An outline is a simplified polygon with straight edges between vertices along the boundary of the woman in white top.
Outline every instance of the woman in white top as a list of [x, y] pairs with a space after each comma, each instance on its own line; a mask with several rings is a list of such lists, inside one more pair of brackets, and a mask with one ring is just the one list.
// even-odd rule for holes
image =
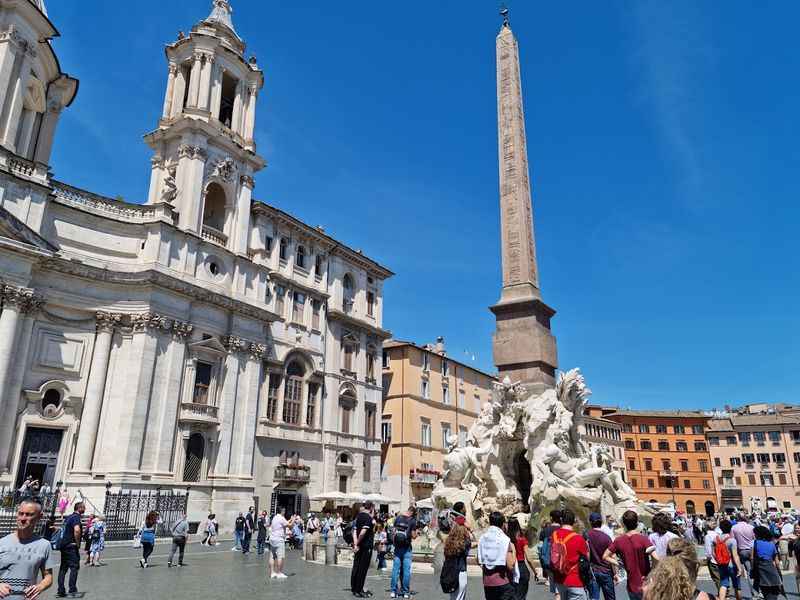
[[670, 540], [680, 537], [672, 531], [673, 525], [669, 516], [665, 513], [657, 513], [652, 520], [652, 525], [653, 533], [649, 534], [649, 539], [654, 547], [654, 552], [650, 555], [656, 560], [663, 560], [667, 555], [667, 546]]

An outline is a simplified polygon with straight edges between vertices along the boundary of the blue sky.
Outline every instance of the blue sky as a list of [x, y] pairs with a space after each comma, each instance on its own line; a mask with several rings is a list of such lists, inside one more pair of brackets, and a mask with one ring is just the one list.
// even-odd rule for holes
[[[640, 408], [706, 408], [755, 401], [798, 401], [800, 353], [798, 203], [800, 60], [793, 44], [800, 7], [787, 2], [769, 4], [672, 2], [536, 3], [511, 1], [511, 22], [520, 44], [541, 284], [545, 301], [559, 311], [553, 321], [562, 368], [582, 367], [596, 402]], [[266, 83], [259, 100], [256, 128], [259, 149], [270, 165], [256, 177], [256, 197], [281, 207], [370, 255], [398, 273], [386, 286], [385, 324], [398, 337], [423, 343], [445, 335], [450, 355], [490, 370], [493, 317], [486, 308], [500, 297], [494, 42], [500, 21], [493, 0], [385, 3], [233, 0], [235, 26], [265, 71]], [[64, 70], [81, 80], [78, 97], [61, 119], [53, 159], [56, 177], [100, 193], [143, 202], [147, 192], [150, 154], [140, 137], [154, 128], [162, 106], [167, 70], [162, 47], [209, 13], [210, 0], [114, 2], [51, 2], [49, 15], [63, 35], [54, 42]]]

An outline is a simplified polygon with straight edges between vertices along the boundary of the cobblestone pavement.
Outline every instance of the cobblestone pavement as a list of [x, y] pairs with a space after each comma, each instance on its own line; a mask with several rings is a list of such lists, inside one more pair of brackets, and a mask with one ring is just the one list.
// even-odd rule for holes
[[[143, 570], [138, 565], [138, 551], [128, 547], [108, 549], [104, 557], [105, 566], [96, 568], [82, 566], [78, 583], [81, 596], [88, 599], [118, 600], [203, 600], [220, 598], [322, 600], [349, 600], [349, 568], [342, 566], [325, 566], [300, 560], [298, 551], [288, 551], [285, 571], [289, 577], [284, 580], [268, 580], [266, 576], [266, 559], [253, 553], [245, 556], [230, 550], [231, 544], [227, 542], [210, 549], [195, 543], [187, 546], [186, 567], [167, 568], [167, 558], [170, 546], [159, 544], [150, 559], [151, 567]], [[415, 572], [411, 580], [415, 600], [446, 599], [429, 567], [423, 566], [429, 572]], [[377, 600], [389, 597], [389, 573], [380, 573], [372, 569], [365, 586], [374, 593]], [[479, 576], [470, 576], [468, 598], [480, 600], [484, 597]], [[543, 585], [531, 585], [527, 600], [542, 600], [552, 598]], [[793, 576], [785, 576], [789, 598], [798, 597]], [[619, 586], [617, 598], [627, 600], [623, 586]], [[53, 598], [57, 589], [55, 585], [42, 597]], [[699, 587], [711, 591], [710, 581], [702, 580]], [[750, 597], [749, 590], [745, 589], [744, 598]]]

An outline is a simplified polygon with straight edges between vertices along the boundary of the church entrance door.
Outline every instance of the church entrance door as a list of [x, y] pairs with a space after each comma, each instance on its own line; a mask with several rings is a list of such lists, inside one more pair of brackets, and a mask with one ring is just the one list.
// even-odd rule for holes
[[17, 475], [16, 485], [18, 489], [28, 475], [39, 481], [40, 485], [47, 484], [52, 489], [54, 485], [54, 480], [63, 431], [59, 429], [27, 428]]

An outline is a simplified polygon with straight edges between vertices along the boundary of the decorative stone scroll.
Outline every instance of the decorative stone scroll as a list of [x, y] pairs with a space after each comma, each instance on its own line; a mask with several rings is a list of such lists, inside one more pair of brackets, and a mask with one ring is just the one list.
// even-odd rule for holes
[[207, 151], [203, 148], [199, 146], [193, 146], [186, 144], [181, 144], [178, 149], [178, 156], [182, 158], [186, 157], [194, 159], [198, 159], [205, 160], [208, 156]]
[[122, 324], [123, 314], [105, 312], [99, 310], [96, 314], [96, 328], [98, 332], [103, 331], [111, 331]]

